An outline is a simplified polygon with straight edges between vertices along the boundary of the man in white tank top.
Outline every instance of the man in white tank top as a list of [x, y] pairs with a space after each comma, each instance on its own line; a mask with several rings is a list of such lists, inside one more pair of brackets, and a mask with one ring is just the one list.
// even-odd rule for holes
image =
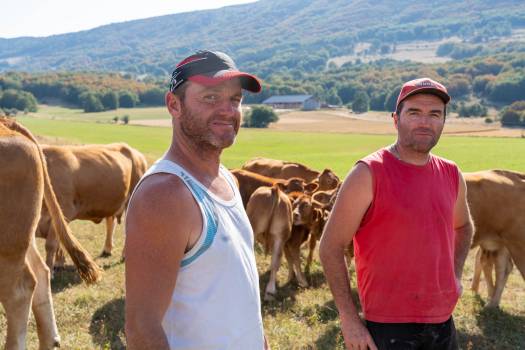
[[258, 93], [262, 87], [256, 77], [239, 71], [230, 57], [221, 52], [199, 51], [180, 62], [172, 75], [170, 89], [165, 98], [168, 110], [172, 117], [173, 131], [172, 143], [165, 155], [150, 168], [134, 191], [129, 205], [126, 223], [126, 333], [128, 349], [200, 349], [248, 349], [252, 350], [268, 348], [263, 332], [258, 278], [253, 247], [253, 234], [238, 191], [231, 175], [220, 163], [220, 156], [223, 149], [233, 144], [241, 122], [242, 89]]

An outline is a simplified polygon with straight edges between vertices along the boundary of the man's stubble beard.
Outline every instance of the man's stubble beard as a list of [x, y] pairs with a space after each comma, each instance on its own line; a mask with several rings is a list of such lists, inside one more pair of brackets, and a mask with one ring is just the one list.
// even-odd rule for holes
[[210, 152], [220, 152], [225, 148], [231, 146], [234, 142], [239, 129], [239, 124], [234, 127], [235, 136], [230, 140], [223, 141], [213, 133], [209, 125], [216, 117], [212, 116], [208, 120], [199, 122], [194, 113], [182, 103], [181, 106], [181, 112], [180, 123], [181, 131], [194, 149], [203, 154]]

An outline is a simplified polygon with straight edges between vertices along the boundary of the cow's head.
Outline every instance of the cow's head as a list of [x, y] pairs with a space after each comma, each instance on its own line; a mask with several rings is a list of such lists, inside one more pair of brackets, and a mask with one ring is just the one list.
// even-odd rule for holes
[[340, 180], [337, 176], [332, 170], [328, 169], [324, 169], [322, 173], [317, 177], [317, 181], [319, 185], [318, 190], [331, 190], [336, 188], [340, 182]]
[[309, 225], [313, 222], [314, 208], [312, 202], [311, 197], [303, 194], [294, 200], [293, 205], [293, 225]]

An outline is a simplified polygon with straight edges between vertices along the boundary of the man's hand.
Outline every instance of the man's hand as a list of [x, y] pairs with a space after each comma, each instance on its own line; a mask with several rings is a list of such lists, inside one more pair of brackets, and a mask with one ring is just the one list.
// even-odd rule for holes
[[342, 326], [342, 331], [346, 347], [349, 350], [378, 350], [370, 334], [364, 325], [361, 320], [357, 320]]

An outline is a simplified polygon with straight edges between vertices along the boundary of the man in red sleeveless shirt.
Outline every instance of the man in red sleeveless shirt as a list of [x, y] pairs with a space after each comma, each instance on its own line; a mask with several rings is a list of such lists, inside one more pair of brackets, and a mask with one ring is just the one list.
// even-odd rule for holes
[[[445, 122], [447, 103], [451, 100], [444, 86], [427, 77], [406, 82], [400, 92], [393, 118], [398, 133], [397, 142], [358, 161], [345, 180], [325, 229], [320, 248], [321, 261], [341, 318], [341, 327], [347, 349], [457, 349], [455, 329], [451, 315], [461, 293], [461, 278], [463, 267], [470, 245], [473, 229], [466, 198], [465, 182], [457, 166], [452, 162], [429, 153], [440, 138]], [[361, 321], [352, 299], [349, 277], [344, 258], [345, 249], [353, 239], [354, 245], [358, 290], [365, 322]]]

